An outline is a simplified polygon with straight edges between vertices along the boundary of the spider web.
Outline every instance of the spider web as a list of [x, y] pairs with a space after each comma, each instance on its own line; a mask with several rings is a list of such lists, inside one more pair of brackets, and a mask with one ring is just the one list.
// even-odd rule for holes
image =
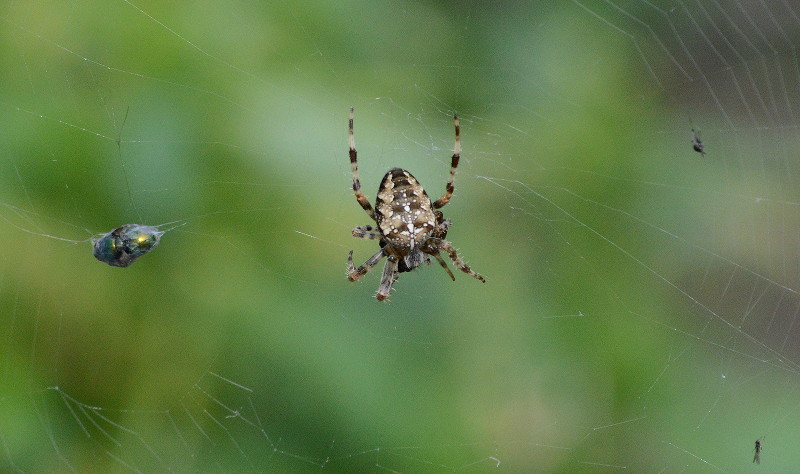
[[[116, 2], [30, 2], [0, 6], [0, 145], [0, 471], [391, 471], [741, 471], [752, 464], [755, 440], [762, 440], [761, 463], [773, 473], [797, 467], [800, 365], [800, 207], [796, 104], [800, 98], [800, 9], [787, 2], [639, 0], [491, 6], [479, 2], [360, 5], [254, 2], [169, 4], [121, 0]], [[348, 252], [360, 263], [376, 252], [377, 242], [351, 238], [352, 227], [370, 223], [352, 195], [346, 136], [348, 107], [354, 106], [361, 181], [370, 200], [387, 168], [409, 169], [434, 197], [444, 191], [453, 145], [452, 114], [460, 114], [463, 151], [453, 199], [442, 211], [453, 223], [448, 236], [471, 267], [488, 278], [485, 286], [458, 271], [455, 283], [435, 264], [400, 276], [389, 304], [374, 302], [380, 268], [351, 285], [344, 276]], [[173, 224], [157, 248], [127, 269], [112, 268], [91, 258], [91, 238], [127, 223]], [[703, 142], [705, 157], [692, 150], [693, 128]]]

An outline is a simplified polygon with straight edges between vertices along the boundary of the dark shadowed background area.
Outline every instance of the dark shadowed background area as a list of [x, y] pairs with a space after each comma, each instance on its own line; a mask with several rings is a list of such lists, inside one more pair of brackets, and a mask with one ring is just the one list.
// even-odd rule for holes
[[[761, 468], [784, 473], [800, 466], [800, 185], [798, 134], [800, 9], [789, 2], [635, 0], [539, 2], [320, 2], [11, 1], [0, 5], [0, 472], [318, 472], [710, 472], [752, 469], [755, 441], [762, 440]], [[454, 283], [437, 264], [400, 275], [389, 303], [375, 302], [381, 266], [356, 283], [346, 281], [347, 253], [361, 263], [378, 250], [378, 243], [351, 237], [353, 227], [371, 223], [352, 195], [346, 119], [355, 106], [355, 135], [365, 193], [373, 201], [381, 177], [391, 167], [408, 168], [435, 198], [444, 191], [453, 147], [453, 113], [460, 115], [463, 154], [452, 201], [442, 210], [453, 223], [448, 237], [486, 284], [457, 271]], [[172, 226], [157, 248], [127, 268], [113, 268], [92, 258], [91, 238], [127, 223]], [[694, 128], [706, 155], [691, 149]]]

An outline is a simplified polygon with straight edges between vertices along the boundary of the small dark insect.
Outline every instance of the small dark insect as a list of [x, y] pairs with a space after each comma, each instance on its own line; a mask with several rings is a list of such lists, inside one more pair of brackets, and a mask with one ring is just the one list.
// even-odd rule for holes
[[694, 150], [699, 153], [703, 156], [705, 156], [704, 146], [700, 138], [700, 132], [692, 128], [692, 138], [691, 142]]
[[459, 119], [454, 115], [455, 135], [455, 146], [451, 161], [450, 175], [446, 187], [445, 194], [435, 201], [431, 201], [426, 192], [410, 172], [400, 168], [393, 168], [386, 173], [381, 182], [375, 203], [375, 211], [361, 189], [353, 131], [354, 111], [351, 107], [349, 121], [349, 149], [354, 191], [357, 201], [378, 226], [365, 225], [354, 228], [352, 232], [354, 237], [379, 240], [380, 250], [357, 269], [352, 262], [353, 250], [348, 255], [348, 279], [352, 282], [357, 281], [379, 262], [383, 257], [387, 258], [379, 288], [375, 296], [378, 301], [387, 300], [399, 273], [409, 272], [424, 263], [429, 264], [432, 255], [454, 281], [456, 279], [439, 252], [443, 250], [460, 270], [483, 282], [484, 278], [472, 270], [458, 255], [451, 242], [445, 240], [451, 222], [444, 217], [440, 209], [450, 201], [454, 188], [454, 179], [461, 152]]
[[127, 224], [115, 229], [99, 238], [93, 240], [93, 253], [95, 258], [112, 266], [126, 267], [135, 262], [138, 258], [154, 249], [158, 245], [160, 238], [166, 231], [161, 231], [158, 227], [133, 224]]
[[760, 438], [755, 441], [754, 454], [753, 463], [760, 464], [760, 457], [762, 449], [762, 443], [761, 438]]

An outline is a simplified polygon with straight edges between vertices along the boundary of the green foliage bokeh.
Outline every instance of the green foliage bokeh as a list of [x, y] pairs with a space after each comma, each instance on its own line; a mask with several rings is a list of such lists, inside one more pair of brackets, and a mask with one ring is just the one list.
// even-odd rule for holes
[[[585, 461], [643, 471], [683, 466], [669, 440], [724, 464], [743, 443], [729, 432], [741, 413], [734, 405], [712, 412], [735, 415], [701, 434], [691, 428], [710, 406], [707, 382], [714, 355], [671, 363], [680, 330], [691, 334], [703, 312], [680, 292], [702, 268], [695, 249], [657, 229], [702, 240], [708, 233], [693, 190], [643, 187], [646, 181], [677, 182], [695, 190], [714, 189], [722, 164], [697, 170], [685, 134], [676, 140], [652, 133], [669, 127], [668, 108], [631, 44], [569, 2], [520, 2], [499, 6], [453, 2], [292, 2], [91, 2], [27, 2], [0, 6], [0, 347], [0, 467], [37, 471], [248, 471], [418, 471], [506, 469], [510, 472], [571, 471]], [[348, 107], [356, 107], [356, 137], [365, 192], [372, 200], [381, 175], [393, 165], [411, 169], [433, 197], [444, 190], [452, 147], [452, 113], [462, 115], [463, 156], [453, 200], [443, 211], [454, 222], [449, 237], [473, 268], [488, 277], [485, 286], [458, 271], [454, 283], [435, 265], [401, 276], [389, 304], [373, 301], [379, 269], [352, 285], [344, 277], [348, 250], [359, 263], [377, 251], [377, 242], [352, 239], [351, 228], [369, 221], [352, 196], [346, 138]], [[127, 223], [154, 225], [185, 220], [187, 224], [164, 235], [159, 246], [127, 269], [111, 268], [93, 259], [88, 238]], [[752, 393], [739, 391], [737, 403], [761, 404]], [[655, 229], [630, 216], [646, 215]], [[626, 421], [620, 429], [593, 429]]]

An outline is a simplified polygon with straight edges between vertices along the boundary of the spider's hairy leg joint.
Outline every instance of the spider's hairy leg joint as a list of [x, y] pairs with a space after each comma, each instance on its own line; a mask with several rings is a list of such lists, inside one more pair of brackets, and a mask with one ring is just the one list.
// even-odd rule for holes
[[358, 273], [353, 263], [353, 251], [351, 250], [348, 256], [348, 263], [347, 268], [348, 272], [347, 276], [349, 281], [354, 282], [358, 280], [362, 275]]
[[358, 280], [379, 262], [385, 255], [382, 249], [380, 250], [363, 264], [357, 268], [354, 267], [352, 257], [353, 251], [350, 251], [348, 258], [348, 280], [352, 282]]
[[372, 239], [372, 240], [381, 238], [380, 232], [376, 231], [372, 226], [368, 225], [358, 226], [353, 229], [352, 234], [355, 237], [365, 239]]
[[451, 243], [445, 240], [442, 240], [437, 243], [438, 248], [446, 252], [458, 269], [467, 274], [479, 280], [484, 283], [486, 283], [485, 277], [473, 271], [457, 254], [456, 250]]
[[398, 277], [398, 258], [391, 254], [387, 259], [384, 269], [379, 288], [375, 296], [376, 300], [385, 302], [390, 295], [392, 288]]

